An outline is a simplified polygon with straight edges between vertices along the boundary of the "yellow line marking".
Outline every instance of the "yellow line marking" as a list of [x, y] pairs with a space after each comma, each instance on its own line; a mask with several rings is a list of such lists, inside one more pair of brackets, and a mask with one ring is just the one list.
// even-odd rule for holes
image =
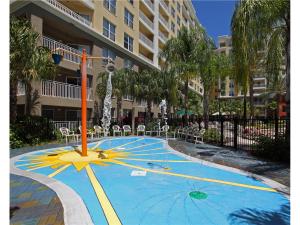
[[[123, 144], [119, 146], [114, 147], [110, 149], [106, 149], [108, 150], [112, 150], [117, 149], [121, 147], [123, 147], [130, 144], [135, 143], [139, 141], [144, 140], [144, 138], [139, 138], [141, 139], [138, 139], [134, 141]], [[126, 149], [122, 149], [123, 151]]]
[[20, 164], [16, 165], [16, 167], [25, 166], [30, 165], [34, 165], [44, 163], [42, 162], [38, 162], [34, 163]]
[[142, 170], [149, 172], [167, 175], [181, 177], [189, 179], [198, 180], [208, 182], [218, 183], [221, 184], [235, 186], [246, 188], [254, 189], [259, 190], [273, 192], [277, 192], [275, 189], [264, 187], [255, 186], [251, 185], [243, 184], [239, 183], [231, 182], [220, 180], [205, 178], [197, 177], [189, 175], [182, 174], [169, 172], [154, 170], [137, 166], [133, 165], [118, 161], [114, 163], [137, 169]]
[[140, 152], [146, 152], [156, 150], [165, 150], [161, 147], [159, 148], [157, 148], [145, 150], [131, 151], [130, 150], [131, 153]]
[[139, 161], [152, 162], [165, 162], [180, 163], [195, 163], [192, 161], [176, 160], [160, 160], [150, 159], [146, 159], [130, 158], [116, 158], [114, 159], [127, 160]]
[[56, 162], [52, 164], [43, 165], [45, 166], [36, 167], [29, 169], [25, 170], [27, 171], [30, 171], [42, 168], [51, 166], [56, 164], [59, 162]]
[[168, 154], [174, 154], [170, 152], [164, 152], [162, 153], [151, 153], [147, 154], [149, 153], [145, 154], [132, 154], [130, 155], [139, 156], [146, 156], [151, 155], [149, 156], [153, 155], [157, 155]]
[[144, 145], [142, 145], [134, 147], [127, 149], [123, 150], [125, 151], [132, 150], [132, 149], [141, 148], [147, 146], [149, 146], [155, 144], [161, 143], [164, 141], [161, 141], [157, 142], [151, 143]]
[[52, 173], [47, 176], [49, 177], [53, 177], [59, 173], [66, 169], [70, 166], [72, 165], [70, 164], [68, 164], [64, 166]]
[[86, 167], [85, 167], [90, 180], [96, 194], [104, 213], [106, 218], [109, 225], [120, 225], [122, 224], [119, 219], [107, 196], [101, 185], [97, 179], [92, 169], [88, 164]]

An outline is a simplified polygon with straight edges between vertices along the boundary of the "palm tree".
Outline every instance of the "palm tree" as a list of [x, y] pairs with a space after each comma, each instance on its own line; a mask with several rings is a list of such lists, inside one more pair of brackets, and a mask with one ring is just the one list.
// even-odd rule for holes
[[[266, 60], [267, 64], [266, 69], [267, 73], [276, 75], [280, 69], [283, 57], [285, 58], [286, 84], [286, 88], [287, 92], [286, 96], [287, 106], [287, 115], [289, 119], [290, 97], [290, 17], [290, 0], [275, 0], [271, 1], [267, 0], [262, 0], [258, 1], [254, 0], [241, 0], [236, 6], [231, 25], [232, 34], [233, 52], [237, 73], [244, 86], [247, 81], [253, 72], [260, 50], [266, 52]], [[289, 136], [289, 123], [287, 123], [287, 133]]]
[[188, 99], [189, 85], [189, 81], [196, 76], [195, 63], [194, 65], [193, 51], [195, 47], [195, 35], [196, 31], [193, 29], [188, 30], [185, 26], [179, 30], [177, 37], [172, 38], [167, 41], [165, 46], [160, 55], [160, 56], [165, 58], [167, 67], [171, 68], [173, 72], [177, 73], [177, 77], [184, 83], [184, 93], [183, 91], [185, 97], [184, 102], [185, 114], [185, 118], [187, 118], [188, 110]]
[[134, 95], [137, 100], [146, 100], [147, 104], [147, 110], [146, 117], [147, 121], [150, 121], [151, 115], [152, 101], [154, 104], [158, 104], [162, 98], [163, 87], [162, 86], [162, 80], [160, 74], [160, 72], [156, 70], [143, 70], [142, 72], [138, 73], [135, 74], [135, 78], [133, 82], [133, 87], [134, 85], [133, 91]]
[[[31, 81], [39, 79], [46, 77], [51, 77], [55, 76], [56, 72], [56, 66], [52, 63], [51, 54], [50, 50], [41, 46], [37, 46], [37, 42], [39, 38], [39, 34], [33, 30], [30, 21], [24, 19], [20, 19], [12, 17], [10, 21], [10, 118], [11, 122], [15, 122], [16, 118], [17, 96], [17, 92], [18, 80], [26, 84], [26, 89], [27, 103], [29, 103], [32, 95]], [[30, 106], [31, 104], [27, 104], [26, 110], [27, 114], [30, 114], [31, 110]]]

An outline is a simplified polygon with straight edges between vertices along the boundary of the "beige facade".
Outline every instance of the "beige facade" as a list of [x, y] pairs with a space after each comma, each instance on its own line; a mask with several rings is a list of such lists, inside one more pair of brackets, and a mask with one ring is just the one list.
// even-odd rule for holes
[[[267, 80], [265, 75], [263, 71], [259, 70], [257, 70], [257, 72], [253, 80], [253, 84], [254, 104], [257, 109], [265, 107], [265, 101], [259, 96], [264, 93], [265, 93], [267, 86]], [[234, 81], [234, 80], [229, 78], [228, 76], [225, 80], [221, 80], [219, 83], [220, 91], [220, 98], [223, 99], [239, 98], [243, 98], [244, 96], [241, 90], [238, 86]], [[225, 35], [223, 36], [219, 36], [218, 39], [218, 48], [216, 51], [220, 54], [230, 55], [232, 48], [232, 43], [231, 36]], [[260, 112], [261, 115], [265, 113], [264, 110]], [[216, 91], [215, 95], [217, 98], [218, 94]], [[249, 92], [248, 91], [247, 96], [249, 96]]]
[[[102, 1], [94, 0], [79, 0], [75, 1], [59, 0], [32, 0], [26, 1], [12, 0], [10, 6], [11, 15], [24, 16], [31, 20], [33, 27], [40, 35], [40, 44], [52, 50], [60, 48], [76, 53], [80, 53], [82, 49], [86, 49], [89, 54], [95, 56], [108, 56], [114, 59], [117, 69], [125, 67], [131, 67], [135, 70], [146, 68], [152, 68], [161, 69], [164, 63], [164, 59], [159, 59], [158, 55], [168, 39], [175, 36], [182, 26], [192, 27], [198, 22], [195, 11], [190, 0], [167, 1], [163, 0], [106, 0]], [[40, 92], [39, 104], [34, 111], [38, 115], [45, 115], [51, 117], [55, 120], [70, 120], [78, 117], [81, 105], [80, 96], [81, 81], [78, 73], [80, 58], [70, 54], [65, 54], [64, 59], [59, 66], [58, 76], [53, 80], [34, 81], [33, 87]], [[87, 71], [88, 75], [88, 113], [92, 118], [97, 111], [101, 111], [101, 104], [95, 94], [98, 73], [104, 71], [104, 63], [97, 61], [88, 61]], [[129, 113], [134, 118], [142, 115], [145, 111], [145, 102], [136, 102], [128, 96], [123, 99], [121, 113], [125, 116]], [[24, 97], [24, 87], [20, 84], [18, 96], [19, 112], [23, 110], [25, 102]], [[190, 82], [190, 88], [201, 94], [202, 90], [199, 78]], [[156, 117], [159, 111], [157, 107], [153, 106], [154, 117]], [[116, 108], [116, 103], [113, 99], [113, 108]], [[113, 116], [116, 117], [116, 110], [113, 109]]]

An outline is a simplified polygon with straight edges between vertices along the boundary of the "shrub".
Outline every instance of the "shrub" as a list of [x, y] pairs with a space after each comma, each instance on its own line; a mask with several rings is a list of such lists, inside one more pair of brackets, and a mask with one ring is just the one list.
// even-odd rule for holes
[[257, 138], [257, 143], [254, 148], [252, 152], [253, 155], [257, 156], [271, 160], [285, 162], [289, 163], [290, 159], [290, 146], [289, 141], [285, 140], [285, 136], [278, 136], [278, 139], [276, 140], [273, 138], [265, 136], [262, 135]]
[[214, 143], [218, 143], [220, 141], [221, 135], [219, 131], [215, 128], [210, 128], [206, 130], [203, 137], [204, 141]]
[[10, 130], [10, 147], [11, 149], [20, 148], [24, 146], [24, 144], [21, 138], [11, 129]]

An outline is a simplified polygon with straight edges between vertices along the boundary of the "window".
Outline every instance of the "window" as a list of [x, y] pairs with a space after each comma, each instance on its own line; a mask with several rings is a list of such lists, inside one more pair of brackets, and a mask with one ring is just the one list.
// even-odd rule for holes
[[181, 17], [177, 16], [177, 23], [180, 27], [181, 22], [180, 18]]
[[132, 52], [133, 50], [133, 38], [128, 35], [129, 34], [124, 33], [124, 48], [125, 48], [130, 51]]
[[125, 58], [124, 61], [124, 68], [132, 69], [133, 67], [133, 62], [130, 60]]
[[133, 96], [129, 95], [124, 95], [123, 98], [123, 100], [129, 101], [133, 101], [134, 100]]
[[[115, 60], [116, 58], [116, 54], [112, 51], [110, 49], [104, 48], [102, 50], [102, 55], [103, 57], [112, 58], [110, 59]], [[108, 62], [108, 60], [103, 60], [103, 64], [106, 65]]]
[[175, 34], [175, 25], [172, 21], [171, 24], [171, 29]]
[[175, 10], [172, 6], [171, 8], [171, 14], [174, 19], [175, 17]]
[[125, 7], [124, 19], [125, 25], [126, 23], [129, 27], [133, 28], [133, 18], [134, 18], [133, 14], [131, 14]]
[[115, 41], [115, 25], [114, 25], [104, 18], [103, 19], [103, 35], [114, 41]]
[[235, 91], [231, 90], [230, 89], [229, 96], [234, 96], [234, 92]]
[[104, 0], [103, 3], [104, 7], [114, 14], [116, 13], [116, 0]]
[[128, 0], [129, 3], [133, 5], [133, 0]]
[[220, 42], [220, 47], [225, 47], [226, 45], [226, 43], [224, 42]]

